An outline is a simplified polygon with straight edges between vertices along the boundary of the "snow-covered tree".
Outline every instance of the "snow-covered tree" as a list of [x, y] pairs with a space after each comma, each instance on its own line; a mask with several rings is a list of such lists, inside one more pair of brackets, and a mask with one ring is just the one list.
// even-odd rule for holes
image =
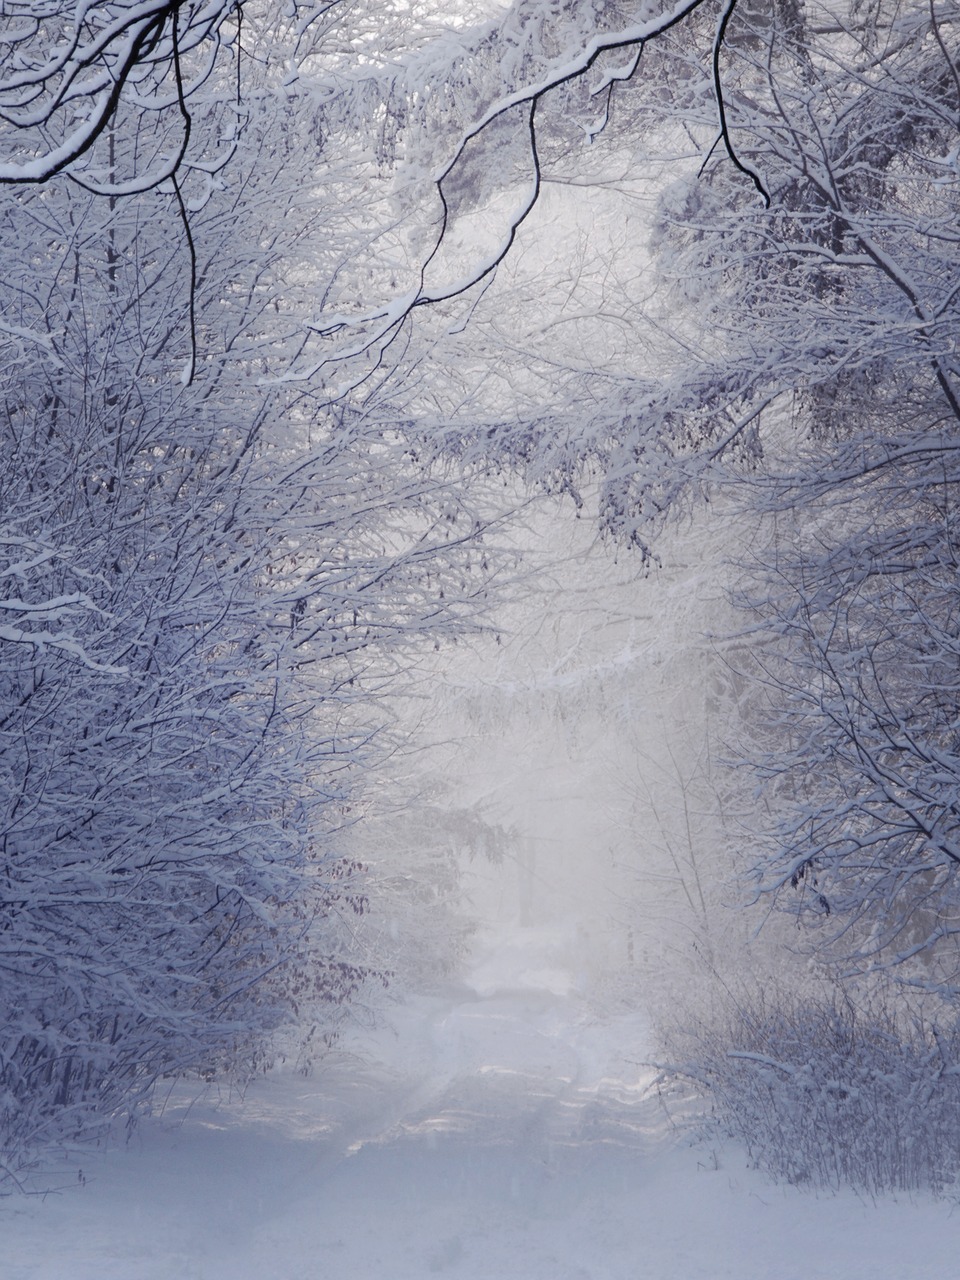
[[[345, 834], [389, 710], [383, 703], [417, 646], [474, 624], [494, 565], [479, 553], [490, 510], [453, 476], [417, 464], [400, 436], [336, 411], [276, 379], [302, 340], [305, 301], [347, 241], [336, 196], [311, 183], [309, 158], [299, 164], [289, 108], [281, 104], [250, 127], [229, 179], [211, 186], [184, 239], [179, 195], [162, 189], [120, 201], [60, 186], [26, 189], [0, 209], [9, 267], [0, 286], [3, 344], [0, 504], [0, 1084], [0, 1144], [10, 1173], [52, 1145], [88, 1137], [113, 1116], [135, 1114], [159, 1076], [190, 1071], [247, 1073], [269, 1059], [273, 1032], [296, 1021], [324, 1024], [365, 978], [346, 926], [365, 906], [365, 885]], [[111, 139], [118, 164], [143, 143], [133, 128]]]
[[735, 458], [747, 502], [766, 517], [769, 547], [744, 585], [743, 601], [769, 623], [760, 672], [771, 695], [761, 766], [777, 822], [760, 881], [798, 890], [782, 899], [819, 915], [842, 953], [869, 967], [923, 956], [922, 980], [955, 982], [957, 756], [954, 621], [956, 610], [952, 460], [960, 417], [960, 366], [957, 361], [960, 176], [957, 169], [957, 32], [947, 12], [831, 11], [831, 20], [784, 6], [774, 23], [747, 12], [727, 36], [737, 84], [727, 103], [727, 121], [741, 165], [763, 190], [764, 202], [729, 164], [667, 194], [661, 219], [663, 240], [705, 315], [708, 359], [690, 382], [699, 402], [683, 415], [683, 435], [666, 433], [667, 447], [681, 455], [673, 473], [688, 480], [722, 475]]
[[[10, 184], [45, 182], [63, 172], [98, 189], [130, 192], [147, 189], [175, 177], [182, 166], [195, 160], [190, 147], [194, 109], [208, 106], [211, 86], [224, 83], [225, 63], [231, 70], [238, 108], [243, 91], [244, 5], [236, 0], [125, 0], [106, 3], [15, 3], [4, 7], [0, 64], [0, 182]], [[110, 136], [132, 116], [149, 121], [150, 145], [131, 158], [129, 170], [120, 178], [109, 156]], [[233, 152], [233, 136], [224, 137], [219, 168]], [[294, 26], [291, 12], [275, 18], [275, 25]]]

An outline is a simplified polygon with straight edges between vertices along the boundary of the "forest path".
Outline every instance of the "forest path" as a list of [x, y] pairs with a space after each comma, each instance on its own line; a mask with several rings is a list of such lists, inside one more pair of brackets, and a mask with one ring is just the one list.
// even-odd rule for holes
[[353, 1033], [341, 1051], [310, 1079], [279, 1071], [250, 1089], [246, 1099], [175, 1096], [129, 1145], [88, 1166], [80, 1187], [76, 1165], [64, 1177], [70, 1189], [44, 1200], [7, 1200], [0, 1205], [0, 1280], [427, 1280], [436, 1274], [458, 1280], [920, 1280], [954, 1274], [960, 1225], [944, 1204], [865, 1204], [850, 1195], [821, 1199], [771, 1187], [736, 1156], [672, 1145], [649, 1080], [647, 1032], [640, 1016], [597, 1019], [573, 990], [573, 976], [556, 962], [558, 940], [528, 931], [526, 937], [492, 937], [465, 984], [397, 1006], [392, 1019], [374, 1031]]

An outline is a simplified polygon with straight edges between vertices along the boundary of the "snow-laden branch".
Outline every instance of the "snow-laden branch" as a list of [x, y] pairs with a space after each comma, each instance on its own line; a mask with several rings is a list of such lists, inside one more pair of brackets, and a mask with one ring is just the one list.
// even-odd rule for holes
[[[0, 119], [8, 127], [0, 132], [7, 154], [0, 159], [0, 184], [43, 183], [74, 165], [112, 125], [122, 100], [133, 99], [138, 108], [159, 111], [178, 108], [179, 95], [169, 84], [175, 60], [210, 42], [219, 48], [221, 25], [238, 12], [238, 0], [123, 0], [105, 5], [97, 0], [84, 0], [76, 4], [28, 5], [7, 16], [6, 38], [0, 45]], [[169, 177], [167, 164], [163, 163], [138, 177], [142, 188]], [[213, 52], [199, 81], [202, 85], [211, 72]]]
[[[625, 65], [605, 68], [596, 84], [589, 85], [591, 95], [603, 94], [635, 73], [644, 45], [666, 34], [689, 18], [706, 0], [681, 0], [666, 11], [613, 32], [596, 33], [559, 58], [530, 83], [507, 89], [482, 111], [448, 147], [448, 157], [430, 178], [440, 213], [437, 230], [418, 267], [418, 282], [413, 288], [393, 298], [388, 304], [353, 316], [339, 311], [317, 318], [312, 327], [325, 338], [348, 329], [350, 340], [325, 352], [318, 360], [289, 372], [287, 380], [310, 380], [331, 364], [341, 364], [390, 344], [417, 308], [427, 307], [459, 297], [492, 277], [514, 245], [518, 231], [537, 205], [543, 183], [537, 141], [537, 108], [551, 94], [572, 83], [586, 79], [603, 55], [626, 50], [630, 55]], [[523, 117], [530, 172], [527, 189], [501, 230], [492, 248], [452, 280], [430, 285], [427, 274], [448, 242], [451, 220], [446, 185], [455, 176], [469, 148], [513, 112]], [[715, 40], [719, 48], [724, 38], [725, 24], [721, 24]], [[732, 13], [736, 0], [732, 0], [728, 10]]]

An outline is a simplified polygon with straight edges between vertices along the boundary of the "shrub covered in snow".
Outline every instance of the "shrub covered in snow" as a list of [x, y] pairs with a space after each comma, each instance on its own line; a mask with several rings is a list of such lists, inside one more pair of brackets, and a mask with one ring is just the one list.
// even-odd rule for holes
[[710, 1124], [742, 1144], [758, 1167], [789, 1183], [834, 1188], [847, 1185], [868, 1193], [925, 1188], [943, 1193], [960, 1175], [960, 1028], [953, 1019], [942, 1023], [920, 1013], [897, 1016], [879, 1002], [867, 1000], [861, 1004], [833, 988], [817, 994], [785, 997], [759, 992], [749, 999], [728, 1001], [721, 1015], [675, 1035], [671, 1048], [684, 1056], [665, 1071], [669, 1079], [691, 1083], [710, 1099]]

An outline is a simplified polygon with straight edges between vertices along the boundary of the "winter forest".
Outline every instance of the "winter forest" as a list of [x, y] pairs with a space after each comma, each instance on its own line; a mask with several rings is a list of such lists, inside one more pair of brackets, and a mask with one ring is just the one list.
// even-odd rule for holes
[[[107, 1151], [120, 1171], [172, 1098], [258, 1098], [258, 1080], [310, 1091], [317, 1126], [368, 1071], [377, 1035], [411, 1054], [426, 1009], [450, 1025], [511, 1009], [563, 1054], [562, 1007], [619, 1061], [616, 1100], [608, 1059], [589, 1105], [611, 1151], [631, 1125], [697, 1143], [690, 1168], [737, 1159], [764, 1194], [913, 1195], [928, 1243], [960, 1181], [960, 13], [956, 0], [466, 0], [0, 0], [0, 1195], [43, 1232], [41, 1190], [84, 1182]], [[684, 1271], [666, 1252], [660, 1262], [543, 1269], [551, 1277], [767, 1276], [761, 1265]], [[322, 1261], [288, 1275], [410, 1277], [464, 1266], [459, 1234], [416, 1270]], [[554, 1145], [585, 1149], [585, 1077], [572, 1071], [580, 1128]], [[17, 1280], [88, 1275], [35, 1257]], [[520, 1262], [468, 1274], [538, 1280], [542, 1271]], [[471, 1079], [491, 1081], [494, 1070], [480, 1048]], [[537, 1067], [547, 1092], [561, 1072], [552, 1058]], [[222, 1275], [182, 1264], [149, 1275]]]

